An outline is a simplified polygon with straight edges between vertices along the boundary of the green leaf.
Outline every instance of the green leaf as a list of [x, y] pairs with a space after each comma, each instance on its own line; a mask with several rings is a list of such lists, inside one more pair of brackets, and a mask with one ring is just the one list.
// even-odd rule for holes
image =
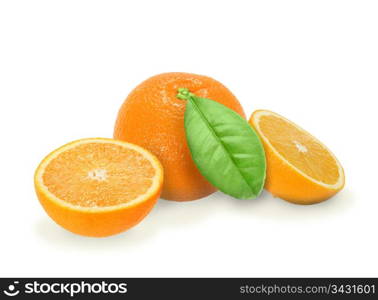
[[236, 198], [243, 199], [255, 198], [260, 194], [264, 186], [266, 170], [266, 165], [264, 149], [258, 136], [249, 124], [242, 117], [232, 110], [223, 105], [212, 100], [198, 97], [191, 93], [186, 89], [179, 89], [178, 98], [187, 100], [185, 115], [185, 128], [187, 140], [192, 157], [195, 163], [203, 176], [216, 187], [223, 192]]

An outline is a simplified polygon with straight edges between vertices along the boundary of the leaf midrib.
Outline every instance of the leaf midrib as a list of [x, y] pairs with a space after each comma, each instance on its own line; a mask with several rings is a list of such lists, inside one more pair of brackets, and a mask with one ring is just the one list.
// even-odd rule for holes
[[217, 135], [215, 131], [209, 124], [210, 123], [206, 117], [198, 107], [195, 102], [195, 100], [190, 97], [189, 100], [193, 105], [194, 108], [198, 113], [203, 120], [205, 120], [205, 123], [211, 133], [215, 138], [221, 145], [223, 149], [228, 155], [232, 163], [237, 170], [239, 174], [240, 174], [244, 181], [253, 193], [255, 193], [253, 189], [249, 184], [245, 177], [238, 167], [233, 158], [229, 153], [223, 142], [221, 140]]

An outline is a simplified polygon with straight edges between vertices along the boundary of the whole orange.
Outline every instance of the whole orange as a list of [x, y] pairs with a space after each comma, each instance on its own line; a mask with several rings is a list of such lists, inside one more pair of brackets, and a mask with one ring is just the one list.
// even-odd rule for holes
[[244, 112], [238, 100], [224, 85], [210, 77], [187, 73], [175, 72], [173, 73], [165, 73], [154, 76], [141, 83], [129, 94], [119, 111], [114, 132], [114, 138], [139, 145], [147, 149], [157, 156], [164, 168], [164, 181], [162, 198], [169, 200], [182, 201], [195, 200], [213, 193], [217, 190], [200, 174], [192, 159], [186, 140], [184, 125], [184, 115], [186, 102], [176, 97], [179, 88], [186, 88], [197, 96], [212, 99], [232, 109], [245, 118]]

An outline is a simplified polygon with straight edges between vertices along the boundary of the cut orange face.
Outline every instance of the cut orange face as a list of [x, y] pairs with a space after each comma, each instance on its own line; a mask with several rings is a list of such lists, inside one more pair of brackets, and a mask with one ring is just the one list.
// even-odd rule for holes
[[75, 141], [65, 145], [49, 154], [41, 163], [35, 172], [35, 186], [38, 197], [42, 205], [50, 217], [57, 223], [69, 231], [85, 236], [102, 237], [116, 234], [128, 229], [141, 221], [153, 207], [159, 197], [163, 181], [163, 170], [160, 163], [155, 156], [141, 147], [128, 143], [110, 139], [98, 138], [92, 138]]
[[320, 202], [327, 199], [335, 194], [343, 188], [345, 179], [343, 168], [337, 159], [327, 147], [314, 137], [294, 123], [279, 115], [270, 111], [264, 110], [258, 110], [253, 113], [249, 121], [250, 125], [257, 131], [262, 140], [266, 154], [267, 162], [267, 174], [265, 188], [275, 196], [295, 203], [304, 204], [310, 204]]

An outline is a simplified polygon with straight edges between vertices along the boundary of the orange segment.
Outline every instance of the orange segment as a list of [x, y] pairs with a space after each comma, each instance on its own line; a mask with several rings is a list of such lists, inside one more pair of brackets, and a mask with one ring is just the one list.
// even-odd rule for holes
[[117, 205], [130, 201], [147, 192], [151, 185], [156, 172], [150, 161], [137, 151], [116, 144], [102, 143], [86, 143], [67, 150], [55, 158], [47, 165], [43, 175], [43, 182], [50, 192], [60, 199], [75, 205], [83, 207], [103, 207]]
[[314, 137], [294, 123], [279, 115], [270, 111], [263, 110], [259, 110], [253, 113], [249, 122], [261, 136], [267, 156], [267, 172], [266, 189], [276, 196], [297, 203], [308, 204], [322, 201], [330, 197], [339, 191], [344, 186], [344, 172], [339, 162], [329, 149]]
[[139, 222], [148, 212], [152, 208], [160, 194], [162, 184], [163, 172], [160, 163], [152, 154], [140, 147], [129, 143], [108, 139], [97, 138], [93, 139], [84, 139], [70, 143], [54, 151], [44, 159], [38, 168], [35, 175], [35, 184], [38, 196], [47, 213], [59, 224], [71, 231], [79, 234], [91, 236], [104, 236], [114, 234], [127, 229]]
[[[304, 173], [316, 180], [329, 184], [335, 184], [339, 177], [338, 167], [335, 159], [327, 149], [314, 138], [304, 131], [285, 120], [273, 115], [267, 114], [261, 114], [259, 121], [259, 126], [264, 135], [270, 142], [274, 149], [290, 163]], [[323, 163], [318, 163], [320, 161]]]

